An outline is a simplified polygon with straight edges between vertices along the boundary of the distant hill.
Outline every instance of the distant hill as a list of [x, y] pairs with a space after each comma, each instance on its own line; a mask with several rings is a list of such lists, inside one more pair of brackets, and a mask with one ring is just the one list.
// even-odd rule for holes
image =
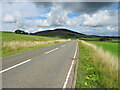
[[67, 29], [63, 29], [59, 28], [60, 29], [51, 30], [47, 30], [34, 33], [32, 33], [32, 35], [45, 36], [49, 37], [53, 37], [66, 38], [74, 38], [83, 37], [87, 36], [87, 35], [75, 32]]
[[[107, 38], [120, 38], [120, 37], [114, 36], [102, 36], [92, 35], [88, 35], [76, 32], [71, 30], [60, 28], [52, 30], [46, 30], [33, 33], [30, 33], [30, 35], [44, 36], [48, 37], [52, 37], [65, 38], [70, 38], [74, 39], [81, 38], [95, 38], [93, 37], [100, 38], [104, 37]], [[18, 34], [29, 34], [27, 32], [20, 30], [16, 30], [15, 33]]]

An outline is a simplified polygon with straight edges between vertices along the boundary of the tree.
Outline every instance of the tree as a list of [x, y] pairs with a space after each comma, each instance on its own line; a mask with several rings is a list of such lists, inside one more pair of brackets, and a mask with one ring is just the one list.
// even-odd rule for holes
[[20, 30], [16, 30], [15, 33], [18, 34], [29, 34], [27, 32]]

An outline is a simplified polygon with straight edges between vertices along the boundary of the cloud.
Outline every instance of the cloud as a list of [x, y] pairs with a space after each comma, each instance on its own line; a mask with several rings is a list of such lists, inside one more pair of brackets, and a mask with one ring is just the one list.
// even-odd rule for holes
[[46, 8], [45, 7], [47, 8], [52, 6], [52, 2], [34, 2], [36, 6], [38, 9], [42, 7]]
[[45, 27], [50, 26], [48, 22], [48, 20], [36, 20], [35, 23], [36, 26], [39, 27]]
[[116, 11], [112, 13], [114, 13], [115, 14], [111, 15], [110, 11], [106, 10], [101, 10], [97, 12], [92, 15], [86, 14], [83, 15], [83, 25], [90, 26], [99, 26], [112, 25], [117, 25], [117, 20], [118, 22], [117, 18], [118, 16]]
[[57, 26], [60, 26], [65, 25], [65, 21], [68, 19], [67, 15], [69, 11], [64, 10], [60, 5], [56, 5], [51, 8], [51, 12], [48, 13], [48, 19], [51, 26], [55, 26], [53, 25]]
[[62, 26], [66, 25], [71, 24], [69, 18], [68, 20], [68, 16], [67, 16], [69, 12], [70, 11], [63, 10], [63, 7], [62, 9], [61, 5], [56, 6], [56, 5], [52, 7], [50, 12], [48, 14], [47, 12], [46, 18], [48, 19], [42, 20], [43, 19], [37, 20], [35, 22], [37, 27], [38, 25], [39, 27], [42, 26]]
[[72, 12], [77, 12], [77, 13], [81, 12], [88, 13], [92, 13], [97, 11], [102, 8], [106, 7], [112, 4], [111, 2], [70, 2], [66, 3], [63, 3], [63, 7], [67, 9], [74, 11]]
[[2, 14], [3, 16], [8, 13], [12, 13], [16, 11], [19, 11], [23, 17], [34, 17], [40, 15], [40, 14], [34, 3], [26, 2], [12, 2], [12, 4], [8, 3], [9, 2], [4, 2], [3, 4], [2, 2], [3, 10]]
[[72, 12], [70, 10], [66, 10], [60, 5], [56, 5], [55, 2], [53, 7], [52, 7], [50, 12], [46, 15], [47, 19], [48, 22], [50, 26], [74, 26], [72, 27], [76, 26], [80, 26], [81, 22], [82, 18], [81, 20], [81, 16], [75, 17], [71, 17], [73, 18], [68, 17], [68, 14]]
[[15, 12], [7, 14], [3, 17], [3, 22], [6, 23], [14, 23], [18, 21], [20, 19], [21, 15], [19, 11], [15, 11]]
[[[37, 30], [42, 27], [42, 30], [44, 26], [46, 30], [50, 25], [50, 27], [53, 26], [57, 27], [58, 26], [78, 28], [76, 31], [80, 32], [81, 30], [82, 29], [82, 32], [90, 34], [90, 33], [95, 34], [100, 34], [99, 32], [103, 33], [103, 32], [107, 31], [114, 32], [113, 27], [114, 29], [117, 24], [117, 11], [116, 9], [112, 10], [109, 9], [113, 7], [112, 6], [108, 7], [113, 3], [101, 2], [33, 2], [21, 2], [17, 3], [13, 2], [14, 3], [3, 3], [3, 17], [4, 27], [6, 27], [6, 23], [9, 27], [9, 24], [11, 28], [14, 23], [14, 25], [17, 29], [22, 28], [25, 30], [33, 31]], [[69, 14], [73, 14], [73, 17], [69, 17]], [[45, 19], [41, 19], [40, 17], [45, 17]], [[103, 30], [103, 27], [107, 27], [105, 28]], [[16, 13], [14, 12], [17, 11]], [[83, 28], [81, 28], [82, 26]], [[17, 13], [18, 12], [20, 13]], [[77, 16], [74, 16], [75, 15]], [[26, 18], [28, 19], [25, 19]], [[86, 28], [87, 27], [89, 28]]]
[[113, 25], [106, 27], [107, 30], [114, 31], [118, 31], [118, 27], [116, 26], [111, 26]]
[[104, 8], [112, 4], [112, 2], [35, 2], [35, 4], [38, 9], [42, 7], [48, 8], [49, 6], [50, 8], [53, 7], [55, 4], [56, 6], [61, 5], [61, 7], [67, 10], [72, 10], [74, 12], [78, 13], [82, 12], [87, 13], [95, 12], [102, 8]]
[[[113, 12], [108, 10], [98, 10], [101, 8], [106, 7], [112, 4], [111, 2], [83, 2], [85, 3], [81, 2], [61, 2], [63, 3], [59, 2], [52, 2], [46, 3], [48, 2], [43, 3], [39, 2], [40, 3], [34, 3], [38, 5], [36, 6], [40, 8], [42, 4], [42, 7], [51, 7], [51, 10], [46, 16], [48, 19], [47, 23], [49, 23], [49, 25], [54, 26], [77, 26], [77, 27], [81, 25], [96, 27], [101, 26], [115, 24], [117, 24], [117, 12]], [[72, 12], [76, 13], [80, 12], [84, 12], [84, 14], [80, 16], [77, 16], [73, 18], [69, 18], [68, 15], [70, 13], [74, 13]], [[93, 13], [88, 13], [90, 12], [95, 12]], [[112, 15], [111, 12], [113, 13]]]
[[5, 14], [7, 15], [3, 18], [3, 22], [7, 23], [11, 23], [15, 22], [15, 18], [11, 15], [9, 14]]

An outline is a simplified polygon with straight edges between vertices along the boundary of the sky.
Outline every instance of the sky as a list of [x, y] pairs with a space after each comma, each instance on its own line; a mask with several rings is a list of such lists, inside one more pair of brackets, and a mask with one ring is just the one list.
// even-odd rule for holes
[[8, 2], [0, 2], [0, 25], [0, 31], [11, 31], [13, 32], [18, 29], [24, 30], [24, 31], [32, 33], [34, 32], [48, 30], [52, 30], [56, 28], [64, 28], [72, 30], [77, 32], [82, 33], [89, 35], [111, 36], [118, 36], [118, 16], [119, 6], [117, 2], [36, 2], [32, 1], [34, 2], [29, 2], [30, 1], [24, 2], [14, 2], [16, 1]]

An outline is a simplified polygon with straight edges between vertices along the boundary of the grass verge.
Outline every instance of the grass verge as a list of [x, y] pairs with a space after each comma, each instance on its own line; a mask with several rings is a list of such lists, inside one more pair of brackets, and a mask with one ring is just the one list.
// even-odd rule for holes
[[17, 47], [17, 49], [15, 49], [15, 50], [9, 47], [3, 47], [2, 53], [2, 57], [8, 56], [20, 53], [32, 50], [45, 47], [58, 44], [62, 42], [50, 42], [52, 43], [43, 44], [29, 47]]
[[87, 43], [83, 41], [79, 41], [79, 57], [77, 73], [76, 86], [76, 88], [118, 88], [118, 65], [117, 58], [112, 55], [111, 54], [111, 53], [105, 51], [101, 48], [95, 46], [91, 44]]
[[85, 46], [80, 42], [78, 42], [79, 48], [79, 59], [78, 64], [77, 75], [76, 88], [92, 88], [101, 87], [99, 77], [97, 73], [95, 72], [95, 68], [93, 64], [91, 48]]

